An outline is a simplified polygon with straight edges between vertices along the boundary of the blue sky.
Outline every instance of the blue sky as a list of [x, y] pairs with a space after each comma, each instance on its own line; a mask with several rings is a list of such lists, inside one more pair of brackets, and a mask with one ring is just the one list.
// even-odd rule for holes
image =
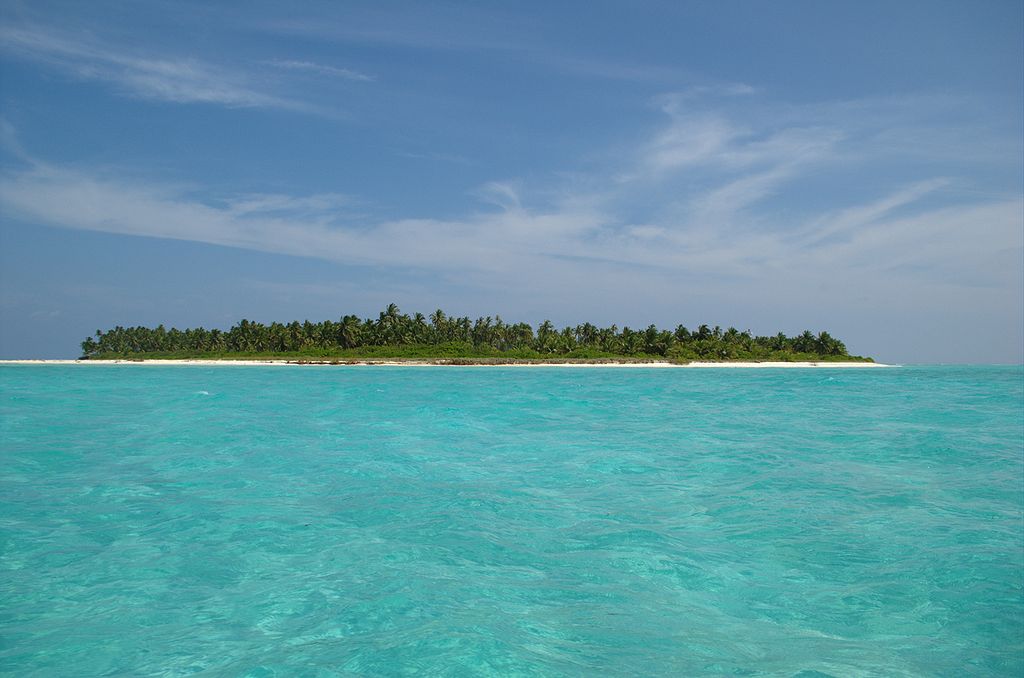
[[856, 352], [895, 362], [1021, 362], [1024, 358], [1022, 108], [1024, 9], [1014, 2], [806, 2], [368, 3], [4, 2], [0, 8], [0, 357], [74, 357], [85, 336], [113, 325], [229, 326], [242, 318], [261, 321], [373, 316], [391, 300], [407, 311], [503, 316], [508, 321], [676, 326], [709, 323], [766, 333], [828, 329]]

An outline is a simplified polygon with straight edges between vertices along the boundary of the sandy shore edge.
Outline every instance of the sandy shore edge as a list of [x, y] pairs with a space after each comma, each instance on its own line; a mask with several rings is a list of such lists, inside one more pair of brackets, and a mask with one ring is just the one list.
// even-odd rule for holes
[[877, 368], [894, 366], [880, 363], [852, 362], [697, 362], [686, 364], [677, 364], [666, 362], [628, 363], [529, 363], [456, 365], [427, 361], [415, 361], [373, 360], [348, 362], [276, 360], [210, 360], [198, 359], [138, 360], [50, 360], [16, 359], [12, 360], [0, 360], [0, 365], [111, 365], [164, 366], [309, 366], [332, 367], [372, 366], [461, 367], [553, 367], [576, 368]]

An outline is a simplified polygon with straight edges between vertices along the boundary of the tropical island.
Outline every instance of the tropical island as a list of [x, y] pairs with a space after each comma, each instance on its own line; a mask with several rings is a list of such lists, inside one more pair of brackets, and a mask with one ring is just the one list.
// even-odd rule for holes
[[681, 324], [671, 331], [651, 325], [641, 331], [615, 325], [603, 328], [588, 323], [559, 329], [546, 320], [535, 329], [527, 323], [507, 323], [498, 316], [477, 318], [449, 316], [439, 309], [429, 316], [404, 314], [392, 303], [376, 319], [345, 315], [337, 321], [277, 323], [265, 324], [243, 320], [225, 331], [200, 327], [181, 330], [175, 328], [117, 327], [96, 333], [81, 343], [83, 360], [283, 360], [302, 363], [423, 362], [454, 365], [521, 364], [560, 364], [750, 362], [757, 363], [848, 362], [874, 363], [871, 358], [849, 355], [844, 343], [824, 331], [815, 334], [808, 330], [792, 338], [780, 332], [772, 336], [754, 336], [751, 332], [701, 325], [692, 331]]

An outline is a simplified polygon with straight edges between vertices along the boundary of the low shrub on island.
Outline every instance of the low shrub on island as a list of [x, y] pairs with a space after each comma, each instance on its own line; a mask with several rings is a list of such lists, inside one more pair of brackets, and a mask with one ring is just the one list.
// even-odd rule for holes
[[277, 323], [265, 324], [243, 320], [226, 331], [201, 327], [181, 330], [175, 328], [119, 327], [97, 333], [81, 343], [83, 358], [244, 358], [273, 357], [336, 358], [342, 360], [376, 359], [477, 360], [491, 362], [503, 360], [554, 360], [609, 361], [621, 360], [720, 361], [830, 361], [871, 360], [849, 355], [843, 342], [823, 331], [817, 334], [807, 331], [791, 338], [781, 333], [771, 336], [753, 336], [750, 332], [703, 325], [692, 331], [681, 325], [670, 331], [652, 325], [642, 330], [614, 326], [601, 328], [588, 323], [559, 329], [546, 320], [535, 329], [527, 323], [505, 323], [500, 316], [483, 318], [451, 317], [438, 309], [428, 318], [422, 314], [406, 315], [392, 303], [373, 320], [347, 314], [337, 321]]

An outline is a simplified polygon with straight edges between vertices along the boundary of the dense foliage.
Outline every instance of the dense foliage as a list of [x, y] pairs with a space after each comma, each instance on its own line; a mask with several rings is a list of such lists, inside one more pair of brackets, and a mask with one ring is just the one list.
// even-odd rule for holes
[[450, 317], [438, 309], [428, 318], [422, 314], [406, 315], [392, 304], [375, 319], [361, 319], [354, 315], [346, 315], [338, 321], [277, 323], [267, 325], [243, 320], [226, 331], [200, 328], [180, 330], [172, 328], [117, 327], [84, 340], [81, 346], [85, 358], [124, 357], [215, 357], [279, 355], [330, 357], [476, 358], [501, 357], [520, 359], [582, 358], [656, 358], [680, 361], [703, 360], [826, 360], [851, 359], [844, 344], [823, 331], [816, 335], [808, 331], [792, 338], [780, 333], [773, 336], [752, 336], [750, 332], [703, 325], [692, 331], [681, 325], [669, 332], [652, 325], [642, 330], [615, 327], [600, 328], [588, 323], [559, 329], [546, 320], [534, 330], [528, 323], [506, 324], [500, 317], [476, 319]]

